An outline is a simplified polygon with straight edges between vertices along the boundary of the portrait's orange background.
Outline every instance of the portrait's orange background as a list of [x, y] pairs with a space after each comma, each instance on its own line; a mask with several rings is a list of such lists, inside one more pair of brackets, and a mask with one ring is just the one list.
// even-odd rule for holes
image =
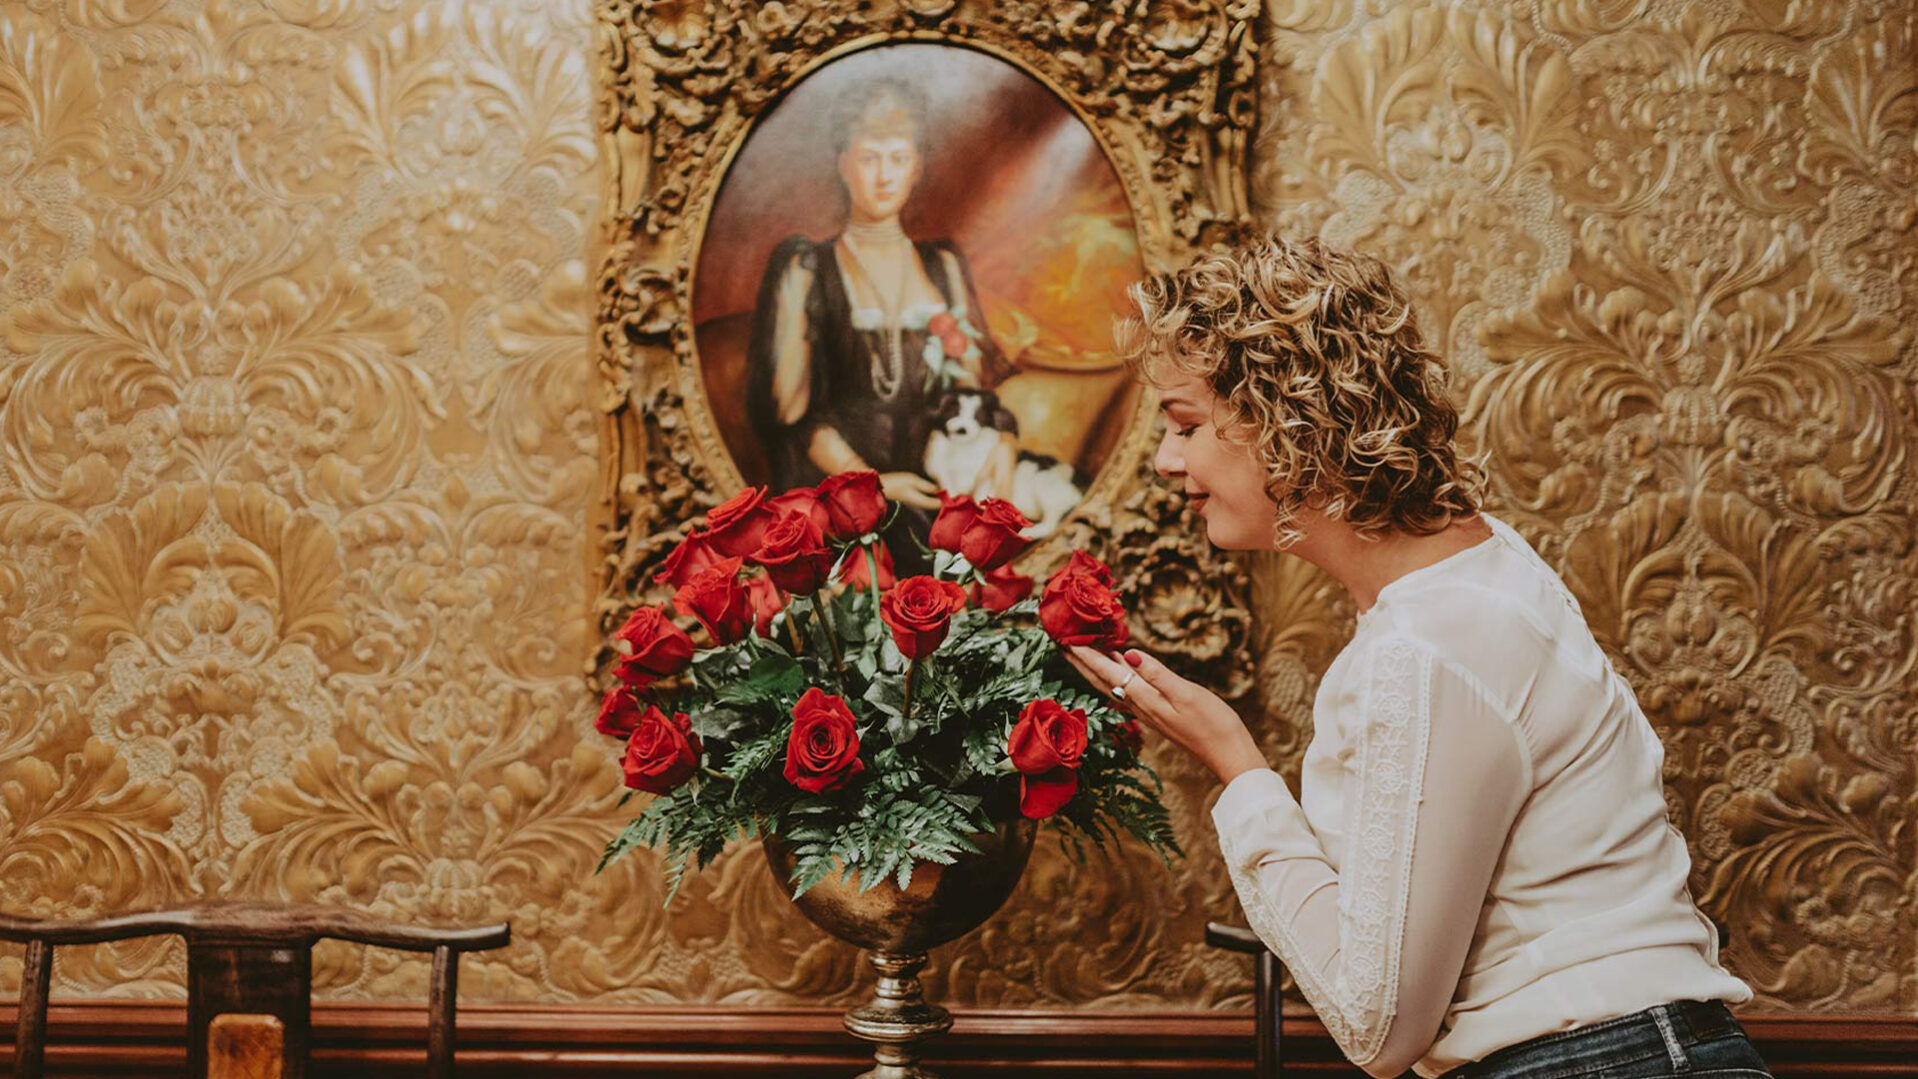
[[901, 220], [913, 239], [952, 238], [969, 260], [990, 332], [1019, 370], [996, 389], [1020, 423], [1022, 447], [1068, 461], [1094, 476], [1120, 434], [1136, 391], [1114, 351], [1113, 321], [1129, 309], [1124, 290], [1144, 274], [1132, 215], [1118, 176], [1088, 128], [1045, 85], [1006, 61], [967, 48], [916, 43], [874, 47], [829, 63], [797, 85], [752, 129], [722, 184], [700, 249], [692, 291], [695, 339], [710, 405], [724, 441], [748, 484], [766, 482], [765, 458], [745, 413], [745, 357], [757, 288], [775, 246], [790, 235], [826, 240], [844, 228], [847, 205], [834, 160], [829, 119], [836, 99], [880, 78], [898, 78], [918, 84], [927, 100], [926, 154], [920, 178]]

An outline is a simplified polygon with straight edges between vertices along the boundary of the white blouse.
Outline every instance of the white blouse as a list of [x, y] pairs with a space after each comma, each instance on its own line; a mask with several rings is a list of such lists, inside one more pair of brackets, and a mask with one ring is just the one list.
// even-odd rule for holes
[[1277, 773], [1261, 768], [1234, 778], [1212, 810], [1223, 854], [1252, 928], [1281, 958], [1342, 1050], [1371, 1076], [1396, 1076], [1409, 1066], [1428, 1078], [1516, 1042], [1681, 999], [1749, 1000], [1751, 989], [1717, 964], [1717, 932], [1690, 899], [1688, 848], [1667, 819], [1661, 779], [1663, 748], [1626, 682], [1613, 670], [1559, 577], [1510, 527], [1487, 516], [1493, 537], [1386, 585], [1322, 680], [1297, 802]]

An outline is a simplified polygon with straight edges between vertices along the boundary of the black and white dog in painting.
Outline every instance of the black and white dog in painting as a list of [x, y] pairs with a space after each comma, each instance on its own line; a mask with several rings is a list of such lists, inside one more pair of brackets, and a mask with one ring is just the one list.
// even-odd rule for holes
[[[1026, 534], [1035, 538], [1051, 533], [1083, 496], [1084, 477], [1072, 466], [1050, 456], [1012, 449], [1004, 435], [1018, 436], [1018, 422], [991, 391], [955, 387], [944, 394], [925, 452], [926, 475], [948, 492], [976, 497], [1005, 497], [1035, 524]], [[1006, 454], [1015, 453], [1010, 494], [990, 489], [994, 463], [1002, 470]]]

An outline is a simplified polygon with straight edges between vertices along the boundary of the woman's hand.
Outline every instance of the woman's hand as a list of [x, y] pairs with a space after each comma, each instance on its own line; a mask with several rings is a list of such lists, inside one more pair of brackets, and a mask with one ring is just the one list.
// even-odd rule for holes
[[938, 510], [941, 505], [938, 495], [939, 487], [926, 477], [910, 471], [882, 472], [880, 478], [882, 489], [888, 499], [925, 510]]
[[1260, 748], [1236, 712], [1218, 696], [1169, 670], [1157, 659], [1137, 649], [1127, 649], [1122, 657], [1102, 653], [1085, 646], [1068, 646], [1066, 656], [1096, 691], [1111, 697], [1113, 687], [1124, 684], [1123, 695], [1115, 700], [1115, 706], [1127, 711], [1192, 754], [1225, 783], [1250, 770], [1269, 767]]

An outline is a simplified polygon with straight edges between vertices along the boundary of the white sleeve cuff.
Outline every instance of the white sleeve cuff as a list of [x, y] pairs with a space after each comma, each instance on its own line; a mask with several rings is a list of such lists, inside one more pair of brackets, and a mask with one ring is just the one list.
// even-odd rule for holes
[[1285, 805], [1298, 812], [1296, 802], [1281, 776], [1272, 769], [1248, 769], [1228, 783], [1212, 810], [1212, 819], [1221, 838], [1242, 835], [1276, 806]]

